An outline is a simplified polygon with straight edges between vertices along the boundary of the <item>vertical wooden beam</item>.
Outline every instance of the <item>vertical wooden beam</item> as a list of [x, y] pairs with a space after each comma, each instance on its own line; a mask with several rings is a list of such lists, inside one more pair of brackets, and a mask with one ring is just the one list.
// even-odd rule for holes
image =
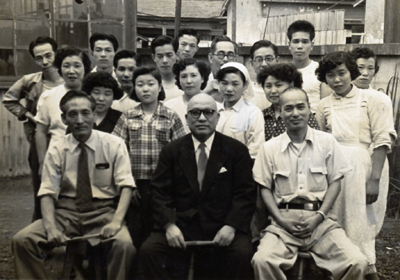
[[124, 0], [125, 12], [125, 18], [124, 22], [125, 28], [125, 32], [126, 48], [129, 49], [136, 51], [137, 49], [136, 38], [137, 40], [137, 0]]
[[174, 33], [175, 37], [176, 37], [179, 30], [180, 30], [181, 18], [181, 12], [182, 0], [176, 0], [175, 18], [175, 31]]
[[[400, 1], [396, 0], [386, 0], [385, 2], [384, 29], [384, 43], [400, 43], [400, 17], [398, 16], [400, 13]], [[372, 0], [367, 0], [370, 1]]]
[[236, 41], [236, 37], [237, 28], [236, 30], [237, 16], [237, 1], [235, 0], [231, 0], [232, 10], [232, 41]]

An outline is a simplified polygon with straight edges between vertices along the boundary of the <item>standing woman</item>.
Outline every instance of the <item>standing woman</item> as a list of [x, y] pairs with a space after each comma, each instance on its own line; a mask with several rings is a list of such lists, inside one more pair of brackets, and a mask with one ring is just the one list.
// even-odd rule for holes
[[175, 111], [180, 117], [185, 129], [185, 133], [191, 133], [187, 125], [185, 118], [187, 111], [187, 105], [193, 96], [201, 92], [205, 88], [207, 84], [210, 71], [210, 67], [206, 63], [196, 60], [192, 58], [186, 58], [188, 59], [181, 60], [173, 66], [173, 71], [175, 75], [176, 83], [179, 89], [183, 90], [184, 95], [173, 98], [165, 102], [164, 105], [169, 108]]
[[50, 90], [44, 92], [39, 98], [37, 106], [37, 114], [35, 117], [37, 124], [35, 137], [38, 156], [40, 166], [39, 170], [39, 174], [41, 174], [44, 158], [48, 144], [48, 133], [50, 136], [50, 141], [55, 141], [61, 136], [65, 135], [67, 126], [63, 122], [61, 118], [62, 111], [59, 107], [60, 100], [68, 90], [80, 90], [84, 75], [90, 72], [91, 61], [85, 52], [79, 49], [72, 47], [62, 49], [59, 49], [56, 54], [54, 64], [65, 83]]
[[[291, 64], [277, 64], [261, 70], [257, 77], [257, 81], [262, 87], [268, 100], [272, 105], [262, 111], [265, 123], [265, 141], [267, 141], [282, 134], [286, 131], [286, 127], [281, 116], [279, 102], [280, 98], [279, 97], [282, 92], [291, 87], [302, 88], [303, 81], [302, 78], [302, 74]], [[319, 129], [318, 124], [313, 114], [311, 112], [308, 124], [311, 128]]]
[[243, 94], [250, 84], [250, 77], [246, 67], [242, 64], [235, 62], [228, 62], [221, 67], [217, 74], [217, 78], [220, 92], [224, 99], [223, 106], [219, 111], [220, 117], [216, 130], [224, 134], [240, 141], [248, 147], [251, 158], [255, 158], [258, 152], [259, 147], [265, 142], [264, 127], [264, 122], [261, 110], [248, 100], [243, 98]]
[[[386, 202], [387, 190], [380, 189], [379, 184], [386, 156], [391, 150], [391, 141], [390, 132], [386, 124], [391, 115], [385, 104], [374, 91], [359, 89], [351, 83], [360, 75], [356, 62], [352, 56], [346, 52], [334, 52], [324, 57], [316, 71], [319, 80], [328, 84], [334, 92], [331, 96], [322, 99], [319, 105], [316, 117], [321, 129], [334, 135], [340, 144], [353, 168], [351, 172], [347, 173], [341, 183], [341, 192], [333, 208], [338, 217], [338, 222], [344, 229], [348, 237], [358, 246], [369, 261], [369, 266], [366, 279], [378, 279], [375, 264], [375, 238], [379, 231], [381, 222], [377, 219], [384, 216], [378, 212], [386, 210], [382, 207]], [[371, 155], [368, 150], [372, 144], [374, 148]]]
[[163, 105], [160, 101], [165, 99], [165, 93], [161, 86], [161, 75], [155, 68], [141, 67], [136, 69], [133, 75], [133, 80], [134, 90], [132, 95], [140, 104], [129, 111], [126, 116], [128, 120], [127, 127], [123, 129], [127, 132], [127, 143], [128, 141], [132, 173], [136, 183], [139, 193], [142, 198], [142, 235], [138, 241], [144, 241], [151, 231], [153, 223], [150, 201], [150, 182], [158, 162], [158, 158], [162, 148], [168, 143], [185, 135], [183, 125], [178, 115], [172, 110]]

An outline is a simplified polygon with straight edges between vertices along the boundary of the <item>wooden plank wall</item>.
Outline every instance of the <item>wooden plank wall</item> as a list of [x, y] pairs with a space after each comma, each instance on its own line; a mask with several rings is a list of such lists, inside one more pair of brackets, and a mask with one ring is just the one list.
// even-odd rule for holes
[[[1, 104], [0, 105], [0, 178], [5, 177], [11, 177], [31, 174], [30, 171], [28, 160], [29, 145], [24, 133], [23, 124]], [[5, 91], [6, 90], [0, 90], [0, 103]]]
[[275, 42], [276, 45], [288, 45], [288, 40], [286, 34], [288, 26], [293, 22], [297, 20], [306, 20], [314, 24], [316, 32], [314, 41], [314, 45], [331, 45], [346, 44], [346, 39], [344, 25], [344, 16], [345, 10], [331, 10], [327, 11], [296, 14], [273, 16], [269, 17], [265, 39]]

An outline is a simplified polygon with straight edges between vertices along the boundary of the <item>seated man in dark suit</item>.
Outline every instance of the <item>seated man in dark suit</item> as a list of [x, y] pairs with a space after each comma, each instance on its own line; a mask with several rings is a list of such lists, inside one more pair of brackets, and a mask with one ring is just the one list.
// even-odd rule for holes
[[140, 276], [145, 279], [187, 279], [190, 262], [191, 249], [187, 251], [185, 241], [213, 240], [214, 245], [195, 248], [194, 274], [196, 279], [245, 279], [251, 276], [250, 262], [252, 255], [251, 241], [249, 233], [249, 225], [255, 209], [256, 197], [256, 190], [252, 175], [252, 162], [247, 147], [236, 140], [214, 131], [219, 118], [215, 101], [208, 94], [198, 94], [192, 98], [188, 105], [188, 111], [186, 118], [191, 133], [165, 146], [160, 154], [159, 161], [151, 183], [152, 188], [155, 229], [142, 246], [140, 260]]

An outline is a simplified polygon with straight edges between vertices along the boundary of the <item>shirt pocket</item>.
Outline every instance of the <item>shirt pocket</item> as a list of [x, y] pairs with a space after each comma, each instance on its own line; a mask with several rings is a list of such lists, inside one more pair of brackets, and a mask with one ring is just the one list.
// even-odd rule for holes
[[317, 167], [310, 167], [310, 178], [308, 178], [308, 187], [309, 191], [322, 191], [327, 190], [327, 168], [324, 166], [321, 166]]
[[294, 191], [290, 183], [290, 174], [291, 172], [287, 170], [278, 170], [274, 172], [275, 192], [278, 196], [284, 196], [289, 195], [294, 193]]
[[129, 132], [130, 140], [132, 141], [136, 141], [140, 138], [141, 134], [142, 127], [142, 123], [140, 122], [129, 120], [128, 119]]
[[105, 191], [111, 188], [112, 184], [112, 179], [113, 175], [112, 168], [110, 167], [106, 169], [101, 169], [95, 168], [94, 170], [94, 174], [93, 178], [94, 180], [94, 184], [96, 187]]
[[157, 122], [155, 127], [156, 129], [156, 139], [161, 143], [165, 144], [169, 142], [170, 142], [171, 137], [170, 136], [170, 129], [173, 123], [168, 120], [168, 121]]

